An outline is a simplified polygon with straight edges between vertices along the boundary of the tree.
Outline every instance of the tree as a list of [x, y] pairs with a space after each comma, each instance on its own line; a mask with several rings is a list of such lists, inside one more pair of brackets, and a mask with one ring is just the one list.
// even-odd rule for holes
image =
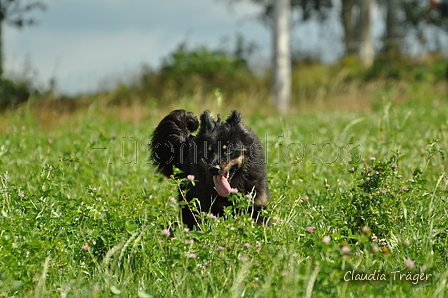
[[[315, 16], [321, 21], [324, 21], [331, 11], [333, 5], [332, 0], [249, 0], [252, 2], [262, 6], [264, 9], [259, 19], [272, 30], [273, 41], [272, 62], [272, 66], [273, 76], [271, 86], [271, 92], [274, 106], [282, 115], [288, 111], [290, 99], [291, 77], [291, 60], [289, 39], [290, 33], [290, 21], [292, 12], [296, 11], [300, 13], [299, 21], [306, 21]], [[243, 0], [220, 0], [231, 4]]]
[[[258, 18], [272, 30], [272, 55], [271, 66], [272, 72], [271, 91], [272, 103], [275, 109], [284, 115], [288, 111], [291, 93], [291, 66], [290, 43], [290, 20], [292, 0], [249, 0], [264, 7], [263, 13]], [[231, 4], [241, 0], [224, 0]]]
[[371, 30], [371, 13], [373, 0], [342, 0], [342, 11], [341, 13], [342, 23], [344, 30], [344, 41], [347, 55], [351, 55], [357, 57], [362, 64], [369, 66], [373, 63], [374, 57], [374, 53]]
[[291, 64], [289, 28], [290, 26], [290, 0], [276, 0], [274, 4], [273, 41], [273, 63], [272, 94], [274, 105], [281, 114], [286, 114], [289, 107], [291, 92]]
[[444, 47], [441, 41], [445, 38], [448, 31], [448, 18], [441, 15], [440, 11], [434, 10], [429, 10], [429, 1], [413, 0], [400, 0], [401, 4], [403, 27], [402, 25], [403, 34], [413, 34], [417, 39], [423, 49], [443, 51]]
[[15, 27], [20, 28], [28, 25], [32, 25], [36, 22], [31, 18], [25, 18], [25, 14], [30, 11], [36, 9], [45, 9], [46, 6], [40, 1], [36, 1], [28, 0], [24, 1], [20, 0], [0, 0], [0, 80], [3, 73], [3, 53], [2, 40], [3, 24], [6, 23]]
[[386, 18], [386, 35], [385, 50], [391, 54], [392, 56], [399, 55], [400, 51], [400, 46], [403, 36], [402, 27], [403, 21], [401, 17], [401, 11], [400, 0], [388, 0], [386, 6], [387, 11]]

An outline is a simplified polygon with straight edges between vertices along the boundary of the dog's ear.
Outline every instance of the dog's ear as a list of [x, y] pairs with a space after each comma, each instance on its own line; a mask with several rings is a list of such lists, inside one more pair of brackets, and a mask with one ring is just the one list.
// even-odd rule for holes
[[237, 110], [233, 110], [231, 115], [226, 119], [226, 122], [231, 126], [235, 126], [241, 123], [242, 121], [242, 117], [241, 113]]
[[200, 119], [201, 121], [200, 128], [200, 132], [204, 133], [210, 130], [212, 130], [215, 126], [216, 125], [209, 112], [210, 111], [206, 111], [201, 115]]

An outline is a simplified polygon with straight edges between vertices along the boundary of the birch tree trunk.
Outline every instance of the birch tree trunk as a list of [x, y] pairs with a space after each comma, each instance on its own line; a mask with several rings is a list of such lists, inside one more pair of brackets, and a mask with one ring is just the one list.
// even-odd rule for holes
[[291, 70], [290, 37], [289, 31], [290, 29], [290, 15], [291, 11], [290, 4], [290, 0], [274, 0], [274, 14], [273, 37], [273, 66], [272, 89], [272, 96], [273, 104], [280, 114], [286, 114], [289, 108], [291, 93]]
[[373, 4], [373, 0], [342, 0], [342, 11], [341, 16], [344, 29], [344, 41], [347, 55], [356, 56], [363, 65], [370, 66], [374, 60], [374, 51], [371, 30], [371, 13]]
[[371, 66], [374, 61], [374, 51], [371, 30], [371, 15], [373, 0], [359, 0], [360, 11], [360, 15], [359, 24], [357, 32], [357, 36], [359, 41], [359, 56], [361, 63], [367, 66]]

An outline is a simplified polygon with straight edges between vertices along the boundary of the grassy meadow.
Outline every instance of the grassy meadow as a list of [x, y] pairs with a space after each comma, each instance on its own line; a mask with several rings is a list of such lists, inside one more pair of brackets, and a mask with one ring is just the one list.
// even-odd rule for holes
[[[106, 107], [93, 103], [84, 108], [71, 112], [39, 107], [39, 103], [28, 103], [15, 110], [5, 112], [0, 120], [0, 212], [0, 297], [360, 297], [447, 297], [448, 237], [446, 154], [448, 139], [448, 98], [444, 87], [426, 81], [420, 84], [406, 83], [367, 85], [361, 90], [333, 86], [338, 94], [327, 101], [317, 90], [312, 101], [294, 105], [293, 114], [281, 117], [270, 112], [266, 102], [247, 104], [244, 98], [230, 103], [212, 96], [205, 103], [189, 98], [165, 107], [159, 107], [150, 102]], [[226, 116], [234, 108], [242, 109], [244, 122], [252, 127], [264, 143], [271, 199], [268, 212], [274, 224], [269, 227], [260, 227], [243, 214], [216, 218], [204, 211], [201, 231], [185, 231], [180, 222], [178, 204], [174, 201], [179, 184], [188, 182], [165, 179], [154, 172], [146, 145], [154, 127], [171, 108], [185, 108], [199, 114], [206, 108]], [[235, 195], [235, 201], [244, 206], [245, 198]]]

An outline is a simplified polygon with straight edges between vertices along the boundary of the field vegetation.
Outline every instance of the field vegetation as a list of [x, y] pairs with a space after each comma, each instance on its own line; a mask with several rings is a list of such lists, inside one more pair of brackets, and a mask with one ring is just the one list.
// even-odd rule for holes
[[[448, 237], [446, 155], [448, 139], [446, 63], [436, 55], [418, 62], [403, 57], [394, 62], [380, 56], [371, 68], [361, 68], [350, 57], [332, 66], [310, 61], [296, 60], [293, 76], [293, 101], [290, 114], [281, 117], [272, 112], [269, 100], [269, 74], [256, 75], [247, 68], [245, 59], [208, 50], [180, 48], [168, 57], [162, 70], [146, 69], [138, 82], [119, 85], [111, 91], [74, 97], [61, 96], [51, 92], [33, 92], [27, 101], [8, 103], [0, 120], [0, 297], [360, 297], [446, 297], [448, 273]], [[165, 179], [153, 171], [147, 146], [152, 130], [164, 115], [174, 108], [183, 108], [199, 114], [205, 109], [226, 115], [233, 109], [242, 110], [244, 122], [258, 134], [264, 145], [271, 197], [268, 213], [274, 224], [269, 227], [260, 227], [245, 215], [232, 215], [216, 218], [204, 210], [202, 231], [186, 231], [179, 220], [179, 205], [174, 199], [180, 184], [192, 182]], [[246, 206], [246, 198], [235, 194], [235, 204]], [[197, 62], [208, 56], [207, 67]]]

